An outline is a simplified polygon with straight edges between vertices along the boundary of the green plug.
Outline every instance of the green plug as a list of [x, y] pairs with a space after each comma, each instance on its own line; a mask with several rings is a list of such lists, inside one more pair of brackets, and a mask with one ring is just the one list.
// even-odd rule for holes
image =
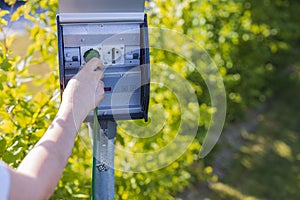
[[83, 57], [84, 57], [85, 62], [87, 62], [93, 58], [96, 57], [96, 58], [100, 58], [100, 55], [98, 51], [94, 49], [89, 49], [89, 50], [85, 52]]

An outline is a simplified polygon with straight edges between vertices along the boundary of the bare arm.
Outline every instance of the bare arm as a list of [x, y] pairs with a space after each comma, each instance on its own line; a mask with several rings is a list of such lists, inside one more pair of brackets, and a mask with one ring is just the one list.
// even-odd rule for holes
[[86, 65], [74, 78], [70, 80], [67, 87], [64, 92], [62, 102], [56, 117], [44, 135], [21, 163], [17, 170], [10, 169], [11, 179], [10, 199], [48, 199], [54, 191], [69, 157], [71, 153], [78, 130], [80, 126], [90, 110], [97, 106], [101, 102], [104, 97], [103, 84], [101, 80], [103, 77], [103, 72], [99, 70], [94, 70], [98, 67], [102, 67], [102, 62], [98, 59], [93, 59], [86, 64]]

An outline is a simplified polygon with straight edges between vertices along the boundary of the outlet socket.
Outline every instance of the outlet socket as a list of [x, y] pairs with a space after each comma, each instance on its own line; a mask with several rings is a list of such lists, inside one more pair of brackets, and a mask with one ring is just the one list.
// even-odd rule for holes
[[124, 45], [104, 45], [101, 47], [99, 47], [99, 50], [101, 58], [103, 61], [104, 65], [123, 65], [125, 61], [124, 60], [124, 54], [125, 50]]

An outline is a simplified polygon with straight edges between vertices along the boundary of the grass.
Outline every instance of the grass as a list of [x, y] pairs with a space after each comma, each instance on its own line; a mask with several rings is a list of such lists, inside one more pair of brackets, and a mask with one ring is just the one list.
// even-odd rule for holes
[[256, 129], [251, 133], [244, 133], [243, 137], [245, 141], [238, 151], [237, 151], [232, 159], [229, 170], [226, 173], [225, 177], [217, 183], [211, 185], [206, 199], [260, 199], [281, 200], [285, 199], [292, 200], [300, 199], [300, 127], [299, 123], [300, 117], [300, 83], [299, 76], [291, 75], [295, 77], [283, 76], [277, 80], [277, 90], [272, 101], [270, 101], [266, 110], [259, 118], [260, 123]]

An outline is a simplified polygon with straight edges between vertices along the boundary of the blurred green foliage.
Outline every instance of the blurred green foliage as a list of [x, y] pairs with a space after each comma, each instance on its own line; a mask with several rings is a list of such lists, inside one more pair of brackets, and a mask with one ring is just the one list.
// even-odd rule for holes
[[[298, 52], [300, 28], [298, 29], [300, 2], [288, 0], [226, 0], [156, 0], [147, 3], [150, 26], [169, 29], [186, 35], [206, 50], [218, 67], [226, 86], [228, 102], [228, 121], [240, 120], [247, 109], [260, 105], [272, 94], [277, 76], [291, 64], [296, 62], [295, 56]], [[59, 90], [56, 27], [55, 18], [58, 7], [57, 0], [39, 1], [28, 0], [13, 13], [4, 10], [0, 10], [0, 32], [4, 37], [0, 44], [0, 158], [13, 167], [17, 167], [23, 158], [42, 135], [55, 115], [59, 102]], [[116, 199], [175, 199], [177, 193], [194, 180], [210, 181], [217, 179], [212, 174], [213, 169], [197, 159], [201, 145], [201, 140], [209, 124], [213, 109], [210, 104], [210, 98], [201, 74], [194, 70], [187, 70], [182, 76], [188, 80], [196, 92], [200, 107], [201, 117], [199, 121], [198, 141], [194, 141], [183, 155], [171, 164], [156, 171], [145, 173], [133, 173], [116, 171]], [[163, 108], [160, 114], [165, 121], [165, 126], [153, 137], [138, 140], [134, 137], [126, 134], [126, 130], [130, 130], [132, 124], [146, 126], [143, 122], [122, 122], [119, 127], [116, 146], [133, 152], [142, 153], [159, 150], [175, 138], [181, 117], [180, 107], [177, 97], [167, 88], [158, 84], [151, 87], [151, 112], [153, 116]], [[81, 132], [57, 189], [51, 199], [67, 199], [90, 198], [91, 188], [91, 155], [86, 137], [87, 130], [83, 128]], [[153, 79], [159, 79], [163, 81], [170, 79], [170, 74], [160, 70], [165, 66], [169, 66], [177, 73], [182, 72], [183, 66], [188, 66], [187, 61], [173, 54], [153, 49], [151, 53], [153, 66], [163, 66], [151, 68]], [[28, 29], [30, 43], [24, 56], [15, 55], [13, 49], [22, 44], [13, 44], [15, 35], [7, 35], [6, 28], [21, 17], [30, 20], [34, 25]], [[195, 50], [191, 52], [188, 58], [189, 62], [197, 64], [200, 51]], [[167, 43], [177, 43], [176, 38], [160, 37], [158, 42]], [[31, 72], [32, 68], [45, 68], [47, 73], [37, 74]], [[116, 155], [116, 161], [126, 161], [126, 153]], [[189, 105], [191, 109], [186, 115], [192, 118], [194, 105]], [[5, 0], [9, 5], [14, 6], [16, 0]], [[4, 16], [9, 16], [10, 20], [5, 20]], [[154, 116], [150, 120], [157, 120]]]

